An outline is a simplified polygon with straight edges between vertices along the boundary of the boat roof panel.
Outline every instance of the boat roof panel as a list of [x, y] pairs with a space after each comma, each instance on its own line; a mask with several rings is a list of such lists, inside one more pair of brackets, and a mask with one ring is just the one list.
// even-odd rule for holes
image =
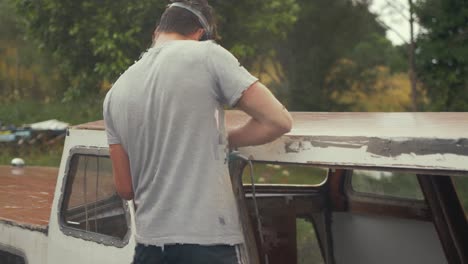
[[[287, 135], [296, 136], [314, 136], [318, 135], [339, 136], [391, 137], [430, 138], [468, 138], [468, 113], [351, 113], [343, 112], [339, 113], [311, 112], [293, 112], [294, 126], [292, 131]], [[247, 120], [248, 116], [239, 111], [227, 111], [226, 117], [227, 127], [233, 127], [238, 126]], [[77, 129], [104, 130], [105, 128], [103, 120], [80, 125], [73, 127]]]
[[[327, 113], [297, 112], [292, 114], [294, 119], [294, 125], [291, 132], [272, 143], [261, 146], [242, 148], [241, 152], [257, 161], [276, 162], [306, 163], [321, 166], [355, 167], [390, 168], [412, 169], [417, 168], [435, 171], [456, 171], [468, 174], [468, 113]], [[248, 120], [248, 116], [239, 111], [227, 111], [226, 116], [227, 127], [238, 127]], [[74, 129], [84, 129], [105, 130], [103, 121], [99, 121], [78, 126]]]

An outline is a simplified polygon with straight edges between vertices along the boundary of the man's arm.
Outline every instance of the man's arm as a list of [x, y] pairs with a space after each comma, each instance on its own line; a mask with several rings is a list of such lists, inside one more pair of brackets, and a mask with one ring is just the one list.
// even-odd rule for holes
[[116, 187], [116, 190], [120, 197], [126, 200], [132, 200], [134, 197], [130, 168], [130, 164], [128, 156], [124, 148], [119, 144], [109, 145], [110, 151], [110, 157], [112, 161], [113, 172], [114, 178], [114, 183]]
[[262, 83], [256, 82], [244, 92], [236, 107], [247, 113], [251, 118], [245, 125], [234, 129], [228, 132], [229, 143], [231, 148], [264, 144], [274, 140], [291, 130], [293, 121], [291, 116], [286, 109]]

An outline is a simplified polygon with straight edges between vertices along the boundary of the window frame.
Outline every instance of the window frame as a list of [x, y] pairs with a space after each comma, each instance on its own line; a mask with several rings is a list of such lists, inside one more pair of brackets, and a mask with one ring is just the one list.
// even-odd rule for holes
[[426, 200], [434, 218], [433, 222], [438, 232], [440, 240], [443, 246], [448, 263], [465, 263], [468, 257], [461, 249], [465, 248], [468, 243], [468, 228], [468, 221], [452, 180], [452, 174], [443, 174], [437, 175], [419, 174], [420, 183], [427, 198]]
[[108, 158], [110, 159], [109, 148], [99, 147], [76, 146], [70, 149], [66, 164], [64, 175], [61, 188], [61, 193], [58, 205], [58, 212], [57, 216], [60, 230], [65, 235], [108, 246], [113, 246], [119, 248], [123, 248], [129, 243], [131, 235], [131, 219], [129, 206], [126, 201], [120, 198], [122, 202], [127, 229], [126, 233], [123, 239], [121, 239], [107, 235], [78, 229], [66, 224], [65, 217], [66, 202], [70, 197], [70, 195], [67, 196], [67, 189], [70, 189], [72, 184], [72, 163], [75, 156], [90, 156]]
[[[421, 185], [418, 180], [418, 174], [410, 171], [405, 171], [397, 170], [397, 171], [377, 169], [351, 169], [347, 171], [346, 176], [346, 180], [345, 184], [346, 188], [346, 193], [351, 197], [356, 197], [369, 198], [386, 201], [391, 200], [400, 204], [404, 203], [409, 204], [415, 204], [413, 203], [421, 204], [425, 204], [425, 200], [423, 191]], [[355, 170], [366, 171], [384, 172], [397, 173], [406, 173], [410, 174], [415, 177], [418, 182], [419, 189], [422, 195], [422, 199], [417, 199], [405, 197], [401, 197], [389, 195], [373, 193], [363, 192], [354, 189], [352, 183], [353, 178]]]
[[430, 213], [430, 209], [427, 203], [422, 186], [418, 179], [419, 187], [423, 195], [423, 199], [419, 200], [410, 198], [397, 197], [388, 195], [375, 194], [355, 191], [352, 185], [352, 181], [354, 170], [382, 171], [389, 172], [396, 172], [413, 174], [418, 178], [418, 174], [410, 170], [395, 170], [376, 168], [369, 169], [355, 168], [353, 169], [345, 169], [345, 175], [344, 190], [348, 198], [348, 202], [349, 210], [357, 212], [366, 213], [378, 214], [393, 217], [412, 219], [430, 222], [434, 221]]
[[[467, 182], [468, 180], [468, 174], [464, 175], [466, 176], [449, 176], [451, 180], [452, 184], [456, 194], [461, 207], [462, 207], [463, 211], [465, 214], [467, 222], [468, 222], [468, 207], [465, 207], [462, 201], [462, 200], [459, 189], [458, 184], [456, 183], [458, 180], [458, 178], [464, 178]], [[456, 177], [457, 179], [455, 179]]]
[[[308, 167], [312, 168], [323, 169], [325, 174], [324, 178], [321, 183], [315, 184], [284, 184], [262, 183], [255, 183], [256, 189], [263, 189], [278, 188], [283, 190], [288, 189], [296, 191], [300, 191], [302, 190], [306, 191], [313, 190], [317, 190], [317, 188], [321, 188], [326, 185], [329, 179], [329, 173], [328, 171], [330, 168], [323, 166], [318, 166], [310, 164], [296, 163], [276, 161], [264, 161], [250, 160], [250, 161], [254, 167], [256, 164], [269, 165], [279, 165]], [[244, 189], [248, 189], [252, 185], [251, 178], [245, 184], [242, 180], [244, 175], [242, 172], [241, 177], [242, 184], [244, 187]], [[247, 161], [244, 169], [250, 166]], [[249, 171], [247, 174], [250, 177]]]
[[[305, 185], [297, 184], [283, 184], [255, 183], [257, 198], [276, 199], [281, 198], [286, 199], [287, 203], [291, 202], [291, 199], [306, 197], [314, 197], [317, 199], [323, 199], [318, 207], [310, 210], [317, 210], [317, 212], [309, 214], [298, 212], [296, 207], [295, 216], [296, 220], [301, 219], [311, 223], [315, 233], [315, 238], [317, 241], [322, 259], [324, 263], [328, 263], [330, 258], [331, 251], [330, 246], [331, 239], [328, 235], [326, 223], [329, 221], [329, 214], [326, 209], [327, 191], [330, 179], [331, 168], [324, 166], [318, 166], [311, 164], [274, 161], [264, 161], [250, 160], [253, 166], [257, 164], [286, 165], [291, 166], [298, 166], [316, 168], [320, 168], [325, 170], [325, 176], [321, 183], [313, 185], [309, 184]], [[238, 181], [242, 190], [243, 200], [246, 204], [252, 202], [248, 200], [253, 199], [252, 194], [251, 182], [243, 183], [243, 177], [245, 170], [249, 165], [247, 161], [243, 160], [239, 160], [238, 162], [234, 162], [230, 165], [231, 177], [234, 186], [238, 186]], [[252, 228], [253, 236], [258, 236], [258, 229], [254, 228], [255, 223], [251, 222]], [[259, 248], [258, 238], [254, 241], [245, 240], [248, 247], [250, 242], [256, 243], [254, 248]], [[296, 239], [297, 244], [297, 233], [295, 233]], [[296, 255], [298, 249], [296, 244]], [[274, 195], [270, 197], [267, 195]], [[249, 174], [248, 170], [246, 173]]]
[[14, 256], [22, 259], [24, 263], [24, 264], [28, 264], [29, 262], [24, 251], [18, 248], [13, 247], [8, 245], [5, 245], [0, 243], [0, 252], [4, 252]]

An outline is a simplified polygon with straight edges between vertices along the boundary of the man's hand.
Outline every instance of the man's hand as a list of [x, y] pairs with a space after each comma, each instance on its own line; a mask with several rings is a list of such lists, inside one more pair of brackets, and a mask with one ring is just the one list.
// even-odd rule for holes
[[245, 91], [238, 103], [237, 107], [252, 117], [244, 126], [229, 131], [228, 136], [230, 147], [232, 148], [255, 145], [265, 144], [274, 140], [291, 130], [293, 121], [291, 116], [286, 109], [263, 84], [258, 81]]
[[124, 148], [119, 144], [109, 146], [110, 151], [110, 155], [112, 162], [114, 181], [117, 193], [119, 194], [119, 196], [126, 200], [132, 200], [134, 197], [132, 182], [129, 159], [127, 154]]

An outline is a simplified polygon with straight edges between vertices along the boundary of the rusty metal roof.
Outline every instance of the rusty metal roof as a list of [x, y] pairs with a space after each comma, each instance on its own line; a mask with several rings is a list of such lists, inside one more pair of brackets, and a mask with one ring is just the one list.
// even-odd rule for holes
[[[297, 112], [292, 114], [294, 119], [294, 125], [291, 132], [273, 143], [263, 146], [244, 148], [240, 151], [256, 160], [269, 162], [274, 161], [282, 162], [307, 163], [319, 166], [356, 166], [386, 168], [420, 168], [430, 170], [468, 172], [468, 113], [327, 113]], [[239, 111], [227, 111], [226, 120], [228, 128], [242, 125], [248, 118], [245, 114]], [[98, 121], [74, 127], [78, 129], [104, 130], [104, 125], [102, 121]]]
[[58, 172], [58, 168], [40, 167], [15, 168], [8, 166], [0, 166], [0, 221], [6, 222], [10, 222], [16, 225], [25, 225], [29, 227], [34, 227], [38, 229], [46, 229], [50, 218], [51, 206], [54, 194]]
[[93, 130], [105, 130], [105, 125], [103, 120], [99, 120], [99, 121], [90, 122], [78, 125], [72, 127], [72, 129], [76, 129]]

